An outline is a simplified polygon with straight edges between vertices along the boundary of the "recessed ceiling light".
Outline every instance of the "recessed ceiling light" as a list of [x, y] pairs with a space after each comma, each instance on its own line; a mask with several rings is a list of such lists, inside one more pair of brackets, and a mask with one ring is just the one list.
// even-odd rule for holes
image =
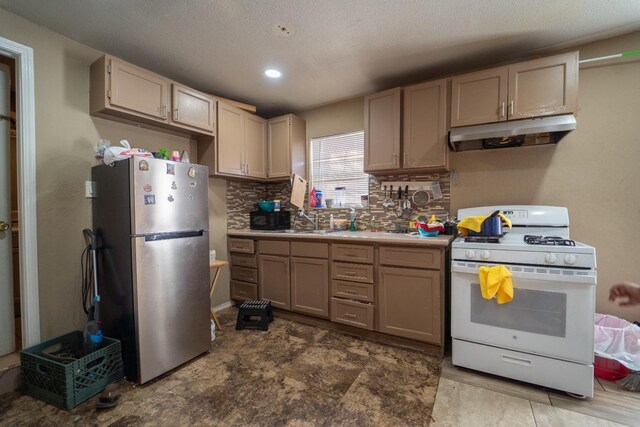
[[282, 73], [280, 71], [273, 69], [268, 69], [264, 71], [265, 75], [271, 78], [277, 78], [281, 77]]

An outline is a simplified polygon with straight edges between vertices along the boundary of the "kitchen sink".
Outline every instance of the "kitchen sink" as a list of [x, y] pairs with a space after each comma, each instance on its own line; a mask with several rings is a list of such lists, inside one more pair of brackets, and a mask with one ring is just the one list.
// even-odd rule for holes
[[289, 229], [280, 231], [281, 232], [291, 234], [329, 234], [334, 232], [334, 230], [313, 230], [293, 229]]

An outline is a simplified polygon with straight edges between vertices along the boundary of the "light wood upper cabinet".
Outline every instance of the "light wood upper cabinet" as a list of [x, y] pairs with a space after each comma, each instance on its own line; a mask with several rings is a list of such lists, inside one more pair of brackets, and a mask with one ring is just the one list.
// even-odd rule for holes
[[508, 110], [509, 119], [520, 119], [559, 114], [574, 113], [577, 109], [578, 75], [578, 52], [569, 53], [520, 63], [509, 66], [509, 106]]
[[218, 102], [218, 136], [217, 140], [216, 173], [225, 175], [240, 176], [244, 176], [244, 122], [243, 118], [244, 112], [240, 109]]
[[267, 166], [267, 175], [269, 179], [277, 180], [280, 179], [289, 179], [293, 173], [306, 177], [306, 125], [305, 121], [292, 114], [276, 117], [268, 120], [268, 143]]
[[244, 117], [245, 165], [245, 174], [250, 177], [263, 179], [267, 177], [267, 164], [266, 160], [267, 152], [267, 121], [261, 117], [245, 112]]
[[172, 99], [171, 122], [175, 125], [203, 131], [213, 134], [215, 130], [216, 106], [216, 101], [212, 97], [177, 83], [172, 83]]
[[401, 117], [401, 106], [402, 88], [394, 88], [365, 97], [364, 116], [364, 172], [371, 172], [398, 169], [400, 165]]
[[452, 78], [451, 103], [451, 126], [454, 127], [507, 120], [506, 109], [507, 105], [508, 67], [500, 67], [467, 74]]
[[266, 178], [266, 120], [245, 111], [218, 101], [218, 128], [216, 174], [220, 175], [262, 179]]
[[163, 123], [168, 123], [168, 109], [170, 105], [169, 80], [161, 76], [108, 55], [105, 55], [91, 66], [91, 95], [90, 110], [93, 115], [98, 115], [107, 111], [116, 116], [142, 119], [148, 122]]
[[452, 78], [451, 125], [453, 127], [562, 114], [574, 113], [577, 109], [578, 73], [578, 52], [567, 53], [462, 75]]
[[445, 79], [404, 87], [403, 132], [402, 145], [403, 149], [402, 170], [413, 169], [434, 169], [449, 170], [449, 149], [447, 143], [447, 83]]
[[446, 78], [401, 88], [396, 88], [365, 97], [365, 148], [364, 171], [369, 173], [382, 172], [388, 173], [392, 172], [407, 173], [445, 171], [449, 169], [449, 148], [447, 142], [447, 129], [448, 99]]

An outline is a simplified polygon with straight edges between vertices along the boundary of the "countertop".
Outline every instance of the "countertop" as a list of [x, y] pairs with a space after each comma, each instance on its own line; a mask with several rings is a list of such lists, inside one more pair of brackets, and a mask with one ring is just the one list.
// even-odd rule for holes
[[357, 243], [363, 244], [370, 243], [385, 243], [398, 245], [446, 248], [451, 244], [454, 236], [446, 235], [441, 235], [434, 237], [423, 237], [419, 235], [398, 234], [383, 232], [359, 231], [355, 232], [347, 231], [332, 232], [324, 234], [300, 233], [294, 233], [267, 231], [251, 230], [228, 230], [227, 235], [233, 237], [243, 237], [248, 238], [298, 240], [311, 240], [334, 241]]

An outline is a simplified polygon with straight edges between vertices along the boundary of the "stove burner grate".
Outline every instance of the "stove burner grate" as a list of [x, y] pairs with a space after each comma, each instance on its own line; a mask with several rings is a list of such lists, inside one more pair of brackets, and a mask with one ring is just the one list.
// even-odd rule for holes
[[525, 243], [533, 245], [539, 245], [562, 246], [575, 246], [575, 241], [557, 236], [545, 236], [529, 235], [525, 235], [524, 238]]
[[479, 243], [500, 243], [504, 234], [503, 234], [499, 236], [468, 236], [464, 238], [465, 243], [466, 242]]

